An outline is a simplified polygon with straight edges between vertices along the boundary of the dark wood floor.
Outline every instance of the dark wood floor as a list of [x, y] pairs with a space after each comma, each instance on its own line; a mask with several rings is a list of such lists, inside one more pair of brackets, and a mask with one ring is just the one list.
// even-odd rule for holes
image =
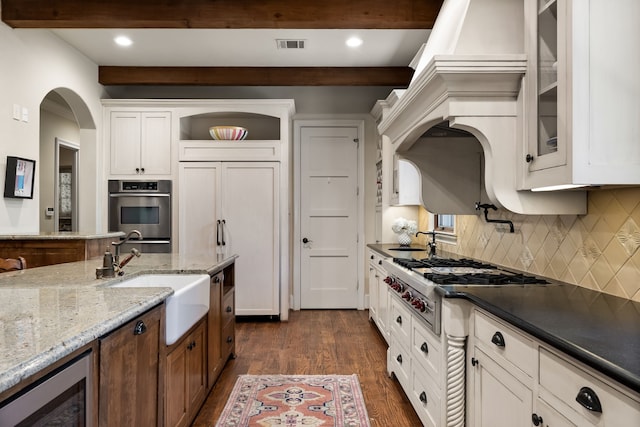
[[388, 377], [386, 370], [386, 344], [373, 324], [368, 321], [368, 311], [344, 310], [306, 310], [291, 312], [288, 322], [241, 322], [236, 325], [236, 348], [237, 358], [229, 361], [193, 424], [194, 427], [214, 426], [239, 375], [245, 374], [358, 374], [372, 427], [414, 427], [422, 425], [396, 380]]

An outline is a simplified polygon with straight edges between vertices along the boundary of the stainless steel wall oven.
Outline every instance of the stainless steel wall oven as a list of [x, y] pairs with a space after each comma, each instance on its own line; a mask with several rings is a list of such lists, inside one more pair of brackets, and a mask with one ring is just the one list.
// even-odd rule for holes
[[168, 180], [143, 181], [135, 180], [110, 180], [108, 184], [109, 198], [108, 204], [109, 222], [109, 231], [121, 231], [127, 233], [133, 230], [139, 230], [143, 236], [143, 240], [132, 240], [121, 248], [121, 252], [127, 252], [134, 246], [143, 253], [171, 253], [171, 196], [172, 182]]

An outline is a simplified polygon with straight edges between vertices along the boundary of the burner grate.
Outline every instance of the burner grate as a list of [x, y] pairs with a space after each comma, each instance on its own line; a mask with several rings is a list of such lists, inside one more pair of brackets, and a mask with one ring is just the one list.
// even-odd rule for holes
[[496, 285], [519, 284], [549, 284], [546, 280], [532, 276], [520, 274], [501, 274], [481, 273], [459, 274], [446, 274], [424, 273], [425, 278], [437, 284], [445, 285], [449, 284], [466, 285]]

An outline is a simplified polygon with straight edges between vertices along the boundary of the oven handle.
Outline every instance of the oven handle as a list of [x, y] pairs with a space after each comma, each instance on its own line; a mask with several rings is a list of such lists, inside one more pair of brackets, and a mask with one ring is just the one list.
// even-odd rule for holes
[[113, 194], [109, 194], [109, 197], [119, 198], [122, 197], [170, 197], [170, 193], [111, 193]]
[[131, 243], [136, 244], [170, 244], [170, 240], [132, 240]]

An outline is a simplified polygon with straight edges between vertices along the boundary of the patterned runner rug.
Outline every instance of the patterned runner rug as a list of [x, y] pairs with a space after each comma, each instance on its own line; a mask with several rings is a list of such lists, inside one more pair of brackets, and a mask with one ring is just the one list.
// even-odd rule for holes
[[369, 421], [357, 375], [299, 375], [295, 376], [273, 375], [240, 375], [215, 427], [269, 427], [274, 426], [299, 427], [347, 427], [345, 426], [370, 427]]

